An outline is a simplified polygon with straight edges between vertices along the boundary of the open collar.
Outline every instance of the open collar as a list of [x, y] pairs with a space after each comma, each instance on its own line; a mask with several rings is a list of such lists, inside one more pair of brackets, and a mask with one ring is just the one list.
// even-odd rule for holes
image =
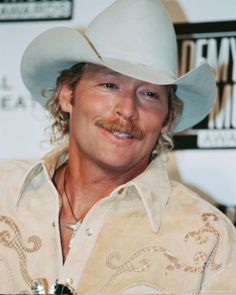
[[[157, 158], [152, 160], [146, 169], [139, 175], [132, 180], [123, 185], [120, 186], [114, 190], [111, 194], [112, 195], [122, 188], [126, 188], [132, 186], [136, 188], [138, 194], [142, 201], [151, 226], [154, 232], [157, 232], [159, 228], [162, 214], [170, 196], [171, 192], [171, 184], [166, 169], [165, 169], [161, 159]], [[23, 196], [24, 192], [37, 175], [44, 170], [46, 176], [52, 180], [55, 170], [68, 160], [68, 142], [65, 142], [47, 154], [39, 161], [34, 164], [27, 172], [24, 178], [17, 200], [17, 206], [18, 206]]]

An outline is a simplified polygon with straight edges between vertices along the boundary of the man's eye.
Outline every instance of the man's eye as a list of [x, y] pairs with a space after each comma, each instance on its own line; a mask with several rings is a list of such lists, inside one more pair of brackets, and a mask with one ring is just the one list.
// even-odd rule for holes
[[147, 96], [151, 98], [158, 98], [158, 94], [155, 92], [150, 91], [146, 91], [145, 94]]
[[116, 85], [112, 83], [104, 83], [103, 86], [107, 88], [114, 89], [116, 88]]

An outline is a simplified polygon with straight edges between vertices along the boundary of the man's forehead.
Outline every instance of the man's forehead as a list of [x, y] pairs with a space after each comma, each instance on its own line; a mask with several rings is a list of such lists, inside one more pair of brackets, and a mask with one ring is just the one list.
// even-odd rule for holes
[[93, 77], [112, 77], [112, 76], [123, 79], [135, 81], [140, 82], [138, 83], [153, 85], [157, 87], [164, 87], [164, 85], [159, 85], [148, 82], [141, 80], [136, 79], [123, 74], [113, 70], [107, 67], [102, 65], [99, 65], [88, 63], [85, 71], [88, 73], [94, 74], [93, 75]]
[[101, 65], [93, 64], [89, 63], [86, 68], [86, 71], [93, 72], [93, 74], [109, 75], [120, 76], [126, 76], [121, 74], [105, 66]]

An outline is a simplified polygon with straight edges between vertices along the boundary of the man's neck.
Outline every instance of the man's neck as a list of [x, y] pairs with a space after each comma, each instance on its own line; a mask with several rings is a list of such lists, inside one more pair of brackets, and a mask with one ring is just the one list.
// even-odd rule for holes
[[110, 194], [114, 189], [122, 184], [126, 183], [138, 175], [145, 169], [144, 165], [134, 169], [123, 170], [101, 165], [101, 163], [97, 163], [93, 161], [89, 161], [84, 157], [79, 158], [78, 155], [74, 155], [69, 152], [68, 162], [59, 167], [55, 172], [53, 179], [61, 200], [60, 221], [60, 228], [62, 245], [63, 257], [65, 259], [69, 250], [69, 246], [71, 242], [72, 230], [68, 229], [68, 224], [75, 224], [78, 220], [82, 221], [88, 212], [93, 206], [97, 202]]

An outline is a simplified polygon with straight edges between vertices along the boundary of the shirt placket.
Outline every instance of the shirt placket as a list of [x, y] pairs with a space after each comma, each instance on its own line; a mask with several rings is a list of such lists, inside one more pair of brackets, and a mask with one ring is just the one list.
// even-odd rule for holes
[[68, 254], [58, 279], [58, 283], [65, 285], [66, 284], [70, 285], [75, 291], [81, 278], [85, 266], [90, 256], [96, 242], [97, 238], [101, 231], [104, 223], [109, 219], [109, 216], [112, 212], [111, 208], [113, 203], [114, 196], [110, 196], [109, 199], [107, 198], [101, 200], [96, 203], [90, 210], [84, 219], [76, 233], [73, 242], [72, 246]]

